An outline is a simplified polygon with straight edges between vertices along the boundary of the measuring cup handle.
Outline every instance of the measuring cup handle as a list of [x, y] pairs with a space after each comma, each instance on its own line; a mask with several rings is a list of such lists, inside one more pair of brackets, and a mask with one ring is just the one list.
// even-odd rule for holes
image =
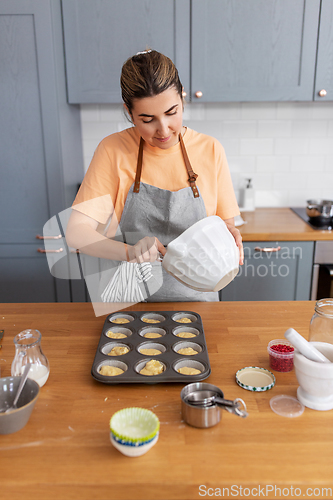
[[245, 418], [249, 415], [248, 414], [245, 402], [240, 398], [236, 398], [234, 401], [235, 405], [236, 405], [235, 410], [235, 414], [243, 418]]
[[245, 402], [240, 398], [237, 398], [233, 401], [224, 399], [219, 397], [215, 397], [215, 402], [220, 406], [231, 413], [232, 413], [245, 419], [248, 415]]
[[219, 405], [225, 407], [234, 407], [235, 405], [234, 401], [228, 400], [225, 399], [218, 396], [215, 396], [214, 398], [214, 402]]

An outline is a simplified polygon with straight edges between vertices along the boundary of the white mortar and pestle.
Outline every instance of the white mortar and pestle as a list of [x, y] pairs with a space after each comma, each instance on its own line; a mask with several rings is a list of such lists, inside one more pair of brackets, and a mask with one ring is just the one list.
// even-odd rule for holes
[[333, 345], [325, 342], [308, 342], [297, 332], [293, 329], [289, 328], [284, 335], [293, 345], [296, 348], [294, 356], [294, 366], [297, 379], [300, 385], [297, 390], [297, 398], [303, 405], [309, 408], [322, 411], [333, 409]]

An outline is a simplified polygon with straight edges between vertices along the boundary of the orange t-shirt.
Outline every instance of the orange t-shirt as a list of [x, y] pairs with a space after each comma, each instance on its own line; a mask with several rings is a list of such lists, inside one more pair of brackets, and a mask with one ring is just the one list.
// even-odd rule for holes
[[[107, 233], [109, 237], [114, 235], [122, 214], [128, 192], [135, 179], [137, 161], [140, 138], [135, 126], [121, 132], [112, 134], [103, 139], [98, 146], [73, 204], [73, 208], [87, 215], [103, 225], [107, 224], [112, 216], [111, 223]], [[207, 216], [217, 215], [224, 219], [232, 218], [240, 213], [233, 188], [225, 152], [221, 144], [214, 138], [187, 128], [183, 138], [187, 153], [193, 170], [198, 176], [196, 183], [199, 189], [206, 208]], [[166, 190], [176, 191], [189, 186], [188, 175], [179, 143], [165, 150], [144, 143], [141, 182]]]

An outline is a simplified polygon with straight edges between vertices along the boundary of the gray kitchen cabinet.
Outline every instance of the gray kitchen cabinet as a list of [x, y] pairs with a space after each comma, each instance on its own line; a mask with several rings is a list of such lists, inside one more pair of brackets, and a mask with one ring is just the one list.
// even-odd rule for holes
[[191, 19], [192, 36], [191, 41], [191, 97], [193, 101], [199, 100], [203, 102], [232, 101], [253, 101], [312, 100], [316, 59], [317, 38], [320, 7], [320, 0], [205, 0], [192, 0]]
[[119, 84], [121, 68], [125, 60], [137, 52], [152, 48], [162, 52], [173, 60], [180, 70], [180, 77], [185, 88], [189, 87], [189, 41], [190, 37], [189, 22], [189, 0], [166, 0], [162, 1], [148, 0], [63, 0], [62, 3], [69, 103], [121, 103], [120, 84]]
[[314, 242], [284, 241], [278, 242], [266, 241], [268, 242], [244, 242], [244, 263], [235, 279], [220, 292], [220, 301], [254, 301], [293, 300], [310, 300], [312, 266], [314, 247]]
[[[174, 61], [178, 69], [189, 100], [196, 102], [251, 101], [311, 101], [315, 99], [333, 100], [333, 0], [167, 0], [158, 2], [150, 0], [62, 0], [69, 103], [121, 103], [119, 77], [122, 65], [127, 58], [140, 50], [150, 47], [165, 53]], [[318, 93], [322, 90], [327, 90], [324, 98]]]
[[[70, 280], [55, 279], [51, 274], [44, 250], [43, 228], [48, 219], [71, 205], [74, 198], [78, 183], [82, 181], [83, 170], [82, 146], [79, 107], [67, 105], [65, 69], [63, 50], [61, 8], [60, 0], [1, 0], [0, 7], [0, 167], [1, 186], [0, 209], [0, 302], [48, 302], [73, 300]], [[53, 234], [51, 254], [60, 255], [62, 240], [58, 234]]]
[[316, 100], [333, 100], [333, 0], [322, 0], [321, 3], [320, 28], [319, 28], [317, 61], [314, 98]]

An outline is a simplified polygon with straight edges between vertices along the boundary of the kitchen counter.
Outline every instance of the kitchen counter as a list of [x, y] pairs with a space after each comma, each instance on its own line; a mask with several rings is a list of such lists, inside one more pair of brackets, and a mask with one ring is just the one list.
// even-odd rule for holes
[[[314, 498], [332, 498], [333, 482], [332, 450], [333, 446], [332, 411], [322, 412], [306, 409], [302, 416], [293, 419], [283, 418], [272, 412], [268, 401], [277, 394], [295, 396], [298, 385], [294, 371], [286, 373], [275, 372], [276, 386], [268, 392], [254, 393], [240, 388], [234, 380], [237, 369], [250, 365], [269, 368], [267, 346], [271, 339], [282, 338], [287, 327], [293, 327], [307, 338], [309, 324], [314, 308], [314, 302], [242, 302], [137, 304], [127, 310], [191, 310], [200, 314], [203, 320], [212, 373], [206, 381], [220, 387], [227, 399], [244, 398], [250, 415], [245, 420], [224, 411], [220, 424], [208, 429], [193, 428], [182, 421], [180, 409], [180, 391], [184, 384], [128, 385], [107, 385], [95, 381], [90, 373], [105, 317], [95, 318], [91, 303], [51, 304], [1, 304], [0, 328], [5, 330], [0, 359], [2, 376], [9, 376], [14, 352], [13, 337], [25, 328], [39, 329], [42, 334], [42, 347], [50, 362], [50, 377], [43, 388], [27, 426], [15, 434], [0, 436], [1, 498], [5, 500], [23, 498], [27, 500], [158, 500], [210, 498], [221, 497], [224, 487], [223, 498], [254, 498], [258, 497], [275, 498]], [[130, 406], [140, 406], [154, 411], [161, 422], [159, 442], [145, 455], [137, 458], [125, 457], [111, 445], [109, 438], [109, 420], [115, 411]], [[322, 494], [322, 487], [331, 488], [330, 494]]]
[[333, 231], [323, 230], [314, 230], [289, 208], [258, 208], [252, 212], [241, 212], [242, 218], [248, 223], [239, 227], [243, 241], [308, 241], [333, 240]]

